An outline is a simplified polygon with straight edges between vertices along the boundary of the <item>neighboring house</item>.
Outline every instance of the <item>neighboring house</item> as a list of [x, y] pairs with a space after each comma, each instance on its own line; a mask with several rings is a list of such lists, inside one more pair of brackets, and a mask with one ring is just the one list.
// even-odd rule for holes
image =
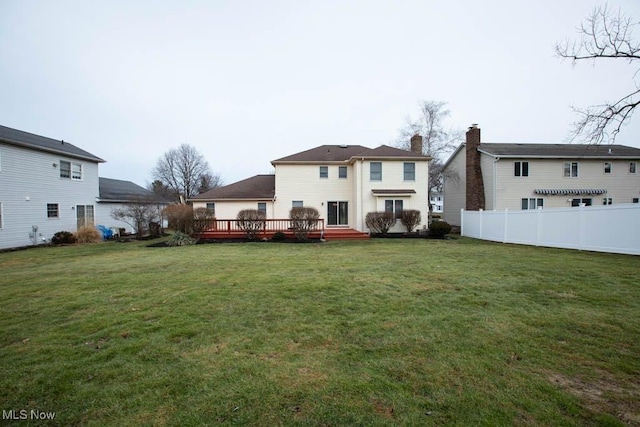
[[444, 205], [443, 197], [442, 193], [436, 192], [432, 192], [430, 196], [430, 203], [432, 207], [432, 213], [442, 214]]
[[[318, 210], [327, 227], [351, 228], [366, 233], [365, 217], [368, 212], [389, 210], [399, 215], [403, 209], [415, 209], [421, 212], [423, 225], [427, 225], [428, 211], [428, 163], [431, 158], [422, 154], [422, 138], [416, 135], [412, 140], [412, 152], [383, 145], [374, 149], [356, 145], [325, 145], [272, 161], [275, 171], [275, 175], [258, 175], [236, 183], [208, 191], [191, 199], [195, 208], [206, 207], [213, 211], [217, 219], [235, 219], [240, 209], [257, 209], [265, 212], [267, 219], [288, 219], [291, 207], [312, 207]], [[404, 230], [399, 221], [391, 232]]]
[[32, 245], [49, 241], [57, 231], [69, 231], [74, 232], [83, 225], [94, 225], [96, 199], [99, 195], [98, 166], [104, 160], [69, 143], [5, 127], [0, 125], [0, 249]]
[[131, 224], [113, 218], [111, 214], [114, 209], [119, 209], [131, 205], [141, 204], [148, 205], [152, 205], [159, 210], [169, 204], [169, 202], [158, 198], [154, 193], [132, 182], [101, 177], [99, 180], [99, 195], [96, 207], [96, 224], [103, 225], [109, 228], [124, 228], [127, 232], [132, 233], [136, 232]]
[[444, 165], [444, 220], [454, 225], [460, 225], [460, 209], [475, 210], [514, 210], [587, 205], [604, 205], [618, 203], [638, 203], [640, 195], [640, 149], [619, 145], [545, 144], [481, 143], [479, 127], [472, 125], [466, 135], [466, 141], [453, 154]]

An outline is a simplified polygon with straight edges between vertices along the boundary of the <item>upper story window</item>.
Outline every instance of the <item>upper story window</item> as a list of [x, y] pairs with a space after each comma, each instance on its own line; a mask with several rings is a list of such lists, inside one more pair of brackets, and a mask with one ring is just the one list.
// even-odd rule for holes
[[636, 174], [637, 168], [637, 162], [630, 162], [629, 167], [629, 173], [632, 174]]
[[346, 179], [347, 177], [347, 166], [339, 166], [338, 171], [338, 177], [341, 179]]
[[371, 162], [370, 165], [370, 180], [373, 181], [381, 181], [382, 179], [382, 163], [380, 162]]
[[604, 162], [604, 173], [607, 174], [611, 174], [612, 172], [612, 163], [610, 162]]
[[564, 177], [578, 177], [578, 162], [564, 162]]
[[415, 181], [415, 163], [411, 162], [412, 163], [404, 163], [404, 180], [407, 181]]
[[514, 176], [519, 177], [528, 177], [529, 175], [529, 162], [527, 161], [518, 161], [514, 162]]
[[215, 202], [210, 202], [206, 203], [206, 208], [211, 214], [215, 216]]
[[319, 169], [319, 177], [322, 178], [328, 178], [328, 166], [320, 166]]
[[60, 160], [60, 178], [63, 178], [75, 180], [82, 180], [82, 165], [77, 163], [73, 163], [66, 161]]
[[56, 203], [48, 203], [47, 206], [47, 218], [59, 218], [59, 205]]

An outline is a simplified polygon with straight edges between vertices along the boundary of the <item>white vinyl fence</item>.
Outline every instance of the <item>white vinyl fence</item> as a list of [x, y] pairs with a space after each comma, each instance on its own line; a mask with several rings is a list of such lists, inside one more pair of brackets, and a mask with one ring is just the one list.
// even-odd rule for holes
[[461, 235], [479, 239], [510, 243], [584, 250], [640, 255], [640, 204], [616, 204], [618, 205], [560, 208], [514, 211], [461, 211]]

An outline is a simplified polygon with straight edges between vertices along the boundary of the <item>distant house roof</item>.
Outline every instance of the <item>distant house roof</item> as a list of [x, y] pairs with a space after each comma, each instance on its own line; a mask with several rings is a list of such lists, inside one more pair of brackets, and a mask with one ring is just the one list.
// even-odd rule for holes
[[273, 165], [283, 163], [330, 163], [334, 162], [343, 163], [348, 162], [358, 158], [377, 158], [382, 159], [395, 158], [399, 158], [429, 160], [429, 156], [414, 153], [410, 151], [400, 149], [384, 145], [372, 149], [359, 145], [323, 145], [318, 147], [275, 160], [271, 162]]
[[544, 158], [640, 158], [640, 149], [621, 145], [567, 144], [559, 144], [495, 143], [481, 143], [478, 151], [497, 157], [519, 157]]
[[256, 175], [256, 176], [228, 185], [210, 190], [191, 198], [190, 200], [204, 201], [209, 200], [232, 200], [236, 199], [241, 200], [272, 200], [275, 195], [275, 175]]
[[37, 135], [22, 131], [3, 126], [0, 126], [0, 142], [31, 149], [41, 151], [52, 153], [99, 163], [105, 162], [104, 160], [67, 142]]
[[150, 201], [162, 203], [167, 203], [169, 202], [159, 198], [152, 192], [132, 182], [128, 181], [99, 177], [99, 196], [100, 202], [123, 203], [146, 201]]

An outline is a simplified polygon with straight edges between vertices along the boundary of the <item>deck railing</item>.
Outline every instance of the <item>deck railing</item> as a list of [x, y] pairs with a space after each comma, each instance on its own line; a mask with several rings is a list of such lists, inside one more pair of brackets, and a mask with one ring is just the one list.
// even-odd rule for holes
[[[302, 220], [280, 219], [248, 220], [226, 219], [217, 219], [211, 221], [209, 225], [203, 229], [206, 231], [213, 231], [219, 233], [225, 233], [232, 234], [245, 232], [247, 226], [260, 230], [259, 234], [265, 233], [286, 232], [292, 231], [296, 228], [294, 222]], [[319, 219], [315, 220], [303, 220], [308, 224], [310, 232], [321, 232], [323, 235], [325, 228], [324, 219]]]

